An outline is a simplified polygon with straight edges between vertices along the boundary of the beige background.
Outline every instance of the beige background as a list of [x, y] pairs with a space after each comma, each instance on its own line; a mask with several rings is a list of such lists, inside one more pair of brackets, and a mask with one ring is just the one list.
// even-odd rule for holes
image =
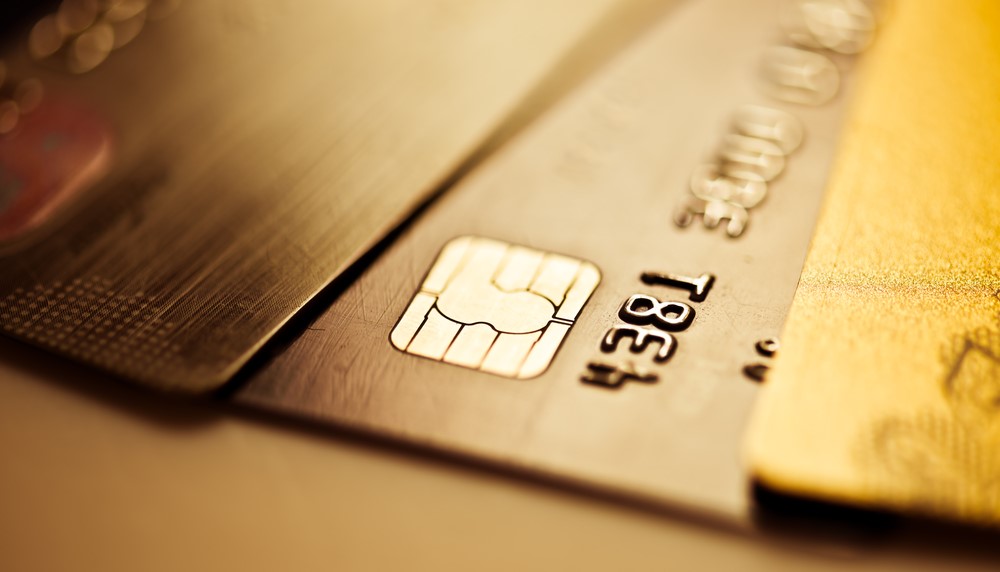
[[[107, 380], [7, 341], [0, 351], [0, 571], [21, 571], [478, 569], [577, 569], [836, 570], [849, 563], [855, 570], [934, 569], [970, 554], [908, 548], [879, 549], [846, 559], [786, 547], [534, 484], [305, 426], [218, 410], [211, 404], [170, 400]], [[968, 569], [991, 569], [987, 559], [968, 563]]]

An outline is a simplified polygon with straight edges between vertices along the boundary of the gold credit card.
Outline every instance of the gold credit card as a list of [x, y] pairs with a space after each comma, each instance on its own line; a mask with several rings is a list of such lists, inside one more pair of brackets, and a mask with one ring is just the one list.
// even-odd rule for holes
[[51, 4], [36, 20], [7, 38], [0, 59], [0, 329], [4, 333], [145, 384], [179, 391], [204, 391], [220, 386], [304, 303], [431, 196], [461, 166], [494, 143], [511, 115], [528, 116], [544, 98], [552, 70], [607, 17], [626, 19], [637, 11], [619, 10], [626, 3], [648, 17], [653, 1], [577, 0], [494, 2], [379, 0], [375, 2], [200, 0], [138, 0], [126, 2], [68, 0]]
[[1000, 526], [1000, 159], [1000, 4], [992, 0], [947, 2], [897, 2], [892, 21], [868, 60], [845, 142], [782, 339], [782, 348], [754, 416], [748, 456], [753, 473], [763, 486], [785, 493], [853, 504], [872, 508]]
[[[750, 523], [751, 507], [740, 452], [744, 429], [759, 386], [742, 371], [757, 358], [756, 343], [779, 333], [801, 271], [852, 84], [857, 54], [873, 40], [874, 16], [862, 10], [865, 27], [833, 18], [823, 32], [804, 37], [795, 22], [818, 24], [808, 6], [770, 1], [704, 0], [678, 3], [628, 50], [438, 200], [295, 338], [230, 393], [237, 402], [405, 441], [511, 470], [663, 506], [678, 507], [740, 527]], [[814, 45], [820, 39], [843, 52]]]

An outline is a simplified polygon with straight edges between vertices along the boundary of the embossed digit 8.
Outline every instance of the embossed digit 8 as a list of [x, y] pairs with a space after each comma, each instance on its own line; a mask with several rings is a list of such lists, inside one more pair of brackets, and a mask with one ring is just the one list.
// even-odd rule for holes
[[690, 325], [694, 317], [694, 311], [692, 307], [682, 302], [667, 301], [662, 302], [655, 298], [647, 295], [635, 294], [630, 297], [620, 309], [619, 316], [624, 321], [634, 325], [643, 325], [652, 324], [661, 329], [669, 331], [677, 331], [685, 329]]

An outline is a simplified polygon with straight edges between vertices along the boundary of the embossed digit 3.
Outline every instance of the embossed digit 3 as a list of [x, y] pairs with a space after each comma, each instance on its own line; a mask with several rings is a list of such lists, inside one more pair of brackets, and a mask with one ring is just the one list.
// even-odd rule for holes
[[609, 329], [601, 343], [601, 349], [606, 353], [611, 353], [615, 351], [621, 338], [633, 338], [628, 349], [634, 353], [641, 353], [653, 342], [658, 342], [659, 348], [653, 357], [653, 361], [662, 362], [667, 361], [674, 352], [676, 345], [676, 340], [671, 334], [659, 332], [651, 329], [627, 325], [616, 325]]
[[634, 325], [645, 325], [652, 324], [661, 329], [669, 331], [678, 331], [686, 329], [694, 319], [694, 311], [692, 307], [682, 302], [668, 301], [662, 302], [655, 298], [647, 295], [634, 294], [624, 303], [619, 312], [619, 317], [624, 321]]

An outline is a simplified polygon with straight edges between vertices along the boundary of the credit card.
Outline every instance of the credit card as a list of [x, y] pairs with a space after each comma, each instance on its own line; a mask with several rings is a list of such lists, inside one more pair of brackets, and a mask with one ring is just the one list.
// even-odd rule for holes
[[1000, 526], [1000, 161], [1000, 4], [987, 0], [961, 3], [900, 2], [867, 67], [847, 137], [782, 339], [783, 343], [752, 424], [749, 459], [760, 484], [783, 493], [857, 505], [861, 507]]
[[233, 392], [236, 401], [413, 443], [516, 471], [737, 523], [748, 522], [747, 478], [739, 457], [744, 425], [759, 388], [742, 370], [758, 358], [756, 343], [780, 332], [804, 260], [851, 86], [855, 54], [872, 42], [876, 18], [859, 3], [840, 3], [839, 18], [817, 18], [805, 2], [711, 0], [682, 3], [611, 65], [435, 203], [294, 340]]
[[38, 6], [49, 11], [6, 39], [0, 72], [0, 332], [150, 386], [186, 392], [208, 391], [225, 382], [257, 348], [310, 298], [437, 191], [455, 171], [502, 141], [505, 131], [544, 109], [552, 70], [607, 17], [652, 13], [653, 2], [601, 0], [494, 3], [457, 1], [306, 2], [134, 0], [127, 1], [67, 0]]

